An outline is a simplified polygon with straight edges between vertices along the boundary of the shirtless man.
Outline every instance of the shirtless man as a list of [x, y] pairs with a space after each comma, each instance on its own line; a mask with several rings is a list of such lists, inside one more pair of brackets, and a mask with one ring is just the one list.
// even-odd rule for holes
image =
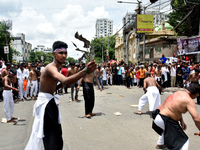
[[[100, 83], [102, 89], [103, 91], [103, 78], [102, 80], [103, 76], [103, 69], [102, 71], [101, 66], [98, 66], [97, 70], [96, 68], [96, 73], [99, 84]], [[100, 89], [99, 85], [98, 88], [99, 89]]]
[[1, 74], [2, 78], [6, 76], [7, 74], [8, 76], [8, 71], [10, 70], [11, 66], [10, 62], [9, 64], [8, 62], [6, 65], [6, 68], [3, 70]]
[[12, 81], [13, 83], [13, 78], [16, 74], [15, 68], [14, 70], [13, 68], [8, 71], [8, 75], [5, 76], [3, 80], [4, 88], [3, 94], [4, 104], [4, 110], [7, 121], [7, 123], [16, 124], [17, 118], [14, 118], [13, 115], [14, 107], [14, 103], [13, 99], [12, 90], [15, 90], [17, 93], [19, 90], [11, 86], [13, 85]]
[[[186, 130], [186, 125], [183, 120], [182, 114], [184, 114], [188, 111], [192, 117], [198, 130], [200, 131], [200, 118], [197, 112], [195, 102], [193, 101], [199, 94], [200, 89], [200, 85], [195, 83], [196, 84], [190, 84], [190, 86], [184, 91], [178, 91], [171, 95], [165, 100], [163, 104], [159, 106], [157, 110], [152, 114], [153, 119], [154, 119], [152, 128], [160, 135], [156, 148], [163, 148], [164, 144], [168, 149], [184, 150], [188, 150], [189, 144], [189, 140], [187, 136], [182, 130]], [[179, 123], [180, 120], [180, 125]]]
[[[71, 77], [66, 77], [59, 72], [61, 65], [65, 62], [67, 55], [67, 50], [68, 46], [66, 43], [59, 41], [54, 42], [52, 49], [53, 51], [54, 61], [46, 66], [43, 70], [41, 74], [40, 81], [40, 89], [39, 94], [37, 100], [35, 104], [33, 113], [35, 117], [32, 130], [31, 136], [25, 150], [29, 150], [31, 149], [36, 150], [41, 150], [42, 144], [43, 139], [44, 150], [62, 150], [63, 146], [61, 123], [58, 99], [60, 95], [53, 95], [55, 91], [64, 86], [73, 84], [88, 73], [93, 73], [96, 69], [96, 64], [94, 60], [88, 63], [87, 67], [83, 70], [74, 75], [69, 76]], [[57, 85], [58, 81], [62, 84]]]
[[[200, 69], [195, 68], [194, 71], [195, 69], [195, 73], [190, 74], [188, 78], [187, 78], [183, 84], [183, 85], [187, 83], [189, 81], [191, 81], [191, 83], [197, 83], [197, 85], [200, 78], [200, 74], [198, 73], [200, 73]], [[197, 98], [197, 103], [199, 106], [200, 102], [200, 94]]]
[[[77, 85], [78, 83], [77, 82], [71, 85], [71, 94], [72, 102], [80, 101], [78, 99], [78, 94]], [[77, 73], [79, 68], [77, 67], [75, 67], [75, 63], [71, 63], [71, 65], [70, 63], [71, 67], [67, 73], [67, 77], [68, 77]], [[75, 99], [74, 98], [74, 88], [76, 88]]]
[[112, 68], [109, 63], [107, 69], [106, 67], [107, 77], [107, 84], [108, 86], [108, 81], [110, 77], [110, 85], [112, 85]]
[[37, 79], [36, 66], [34, 65], [32, 65], [32, 69], [29, 73], [29, 78], [31, 86], [31, 93], [30, 91], [31, 100], [33, 100], [33, 90], [34, 92], [34, 99], [38, 98], [36, 97], [37, 91], [37, 86], [38, 84]]
[[134, 113], [137, 114], [141, 115], [141, 111], [145, 104], [149, 101], [149, 111], [151, 111], [156, 110], [161, 103], [160, 94], [158, 88], [161, 89], [162, 89], [160, 85], [157, 82], [154, 77], [151, 77], [151, 73], [149, 72], [144, 73], [146, 74], [146, 79], [144, 81], [144, 88], [143, 88], [145, 92], [145, 94], [139, 99], [138, 110], [138, 111]]
[[93, 113], [92, 112], [94, 107], [95, 99], [94, 92], [93, 81], [94, 77], [97, 83], [100, 88], [101, 92], [102, 90], [102, 89], [98, 81], [97, 77], [96, 72], [92, 73], [87, 72], [87, 75], [80, 80], [77, 89], [81, 88], [80, 87], [81, 82], [83, 81], [83, 92], [85, 103], [85, 117], [87, 118], [91, 118], [89, 117], [97, 115]]

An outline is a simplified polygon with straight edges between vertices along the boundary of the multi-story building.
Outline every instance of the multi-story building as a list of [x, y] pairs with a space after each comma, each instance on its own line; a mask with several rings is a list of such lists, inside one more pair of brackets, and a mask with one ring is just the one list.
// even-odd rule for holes
[[21, 33], [17, 33], [16, 38], [15, 36], [13, 41], [11, 41], [11, 47], [20, 53], [18, 54], [14, 54], [13, 56], [13, 60], [14, 60], [19, 63], [20, 62], [26, 62], [29, 58], [30, 53], [32, 49], [32, 44], [29, 43], [25, 41], [25, 34]]
[[36, 52], [43, 51], [41, 52], [48, 53], [53, 51], [51, 50], [53, 49], [49, 48], [46, 49], [44, 45], [36, 45], [38, 46], [34, 48], [33, 51]]
[[96, 36], [97, 38], [110, 36], [113, 35], [113, 21], [111, 20], [109, 20], [105, 18], [101, 19], [97, 19], [95, 29], [96, 27]]

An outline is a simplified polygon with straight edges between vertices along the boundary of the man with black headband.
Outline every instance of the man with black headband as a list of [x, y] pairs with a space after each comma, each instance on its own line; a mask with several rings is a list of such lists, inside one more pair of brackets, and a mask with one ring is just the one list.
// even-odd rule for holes
[[18, 119], [13, 117], [14, 105], [13, 97], [12, 93], [12, 89], [13, 90], [18, 92], [19, 90], [13, 87], [12, 86], [12, 82], [13, 78], [16, 74], [16, 72], [14, 68], [12, 68], [8, 71], [8, 75], [5, 76], [3, 80], [4, 88], [3, 94], [4, 104], [4, 110], [7, 121], [7, 123], [14, 124], [16, 124]]
[[[66, 77], [59, 72], [61, 66], [65, 61], [67, 57], [67, 50], [68, 46], [65, 42], [57, 41], [53, 45], [53, 49], [54, 61], [46, 66], [43, 70], [40, 77], [40, 89], [37, 100], [35, 104], [33, 113], [35, 117], [32, 130], [31, 136], [25, 150], [29, 150], [31, 149], [36, 150], [40, 150], [42, 145], [42, 139], [45, 150], [62, 150], [63, 146], [61, 123], [58, 99], [59, 99], [59, 95], [53, 95], [55, 91], [64, 86], [68, 86], [73, 84], [88, 73], [94, 72], [96, 68], [96, 62], [94, 61], [89, 62], [87, 66], [81, 71], [69, 77]], [[62, 84], [57, 85], [58, 81]]]

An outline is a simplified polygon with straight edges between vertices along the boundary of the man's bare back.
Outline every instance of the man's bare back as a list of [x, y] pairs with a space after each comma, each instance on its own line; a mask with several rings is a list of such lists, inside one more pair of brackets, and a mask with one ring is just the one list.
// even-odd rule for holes
[[157, 85], [156, 83], [157, 83], [155, 79], [156, 78], [150, 77], [149, 77], [145, 79], [144, 82], [145, 84], [146, 82], [146, 87], [154, 86], [158, 86]]
[[165, 100], [163, 104], [158, 107], [159, 110], [160, 108], [160, 114], [164, 115], [171, 118], [176, 121], [180, 121], [180, 120], [182, 116], [182, 114], [186, 113], [188, 111], [187, 108], [189, 104], [194, 106], [195, 104], [195, 102], [193, 100], [186, 91], [178, 91], [173, 94], [172, 94]]

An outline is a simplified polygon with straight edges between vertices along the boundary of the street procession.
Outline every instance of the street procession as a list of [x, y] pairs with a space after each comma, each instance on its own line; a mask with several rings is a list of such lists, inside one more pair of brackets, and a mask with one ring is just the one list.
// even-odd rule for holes
[[199, 23], [200, 7], [200, 0], [141, 0], [119, 1], [104, 0], [100, 1], [68, 1], [62, 0], [58, 2], [51, 0], [40, 1], [12, 0], [0, 0], [0, 121], [0, 134], [0, 150], [7, 150], [121, 150], [152, 150], [156, 149], [171, 150], [199, 150], [200, 126], [200, 29]]

